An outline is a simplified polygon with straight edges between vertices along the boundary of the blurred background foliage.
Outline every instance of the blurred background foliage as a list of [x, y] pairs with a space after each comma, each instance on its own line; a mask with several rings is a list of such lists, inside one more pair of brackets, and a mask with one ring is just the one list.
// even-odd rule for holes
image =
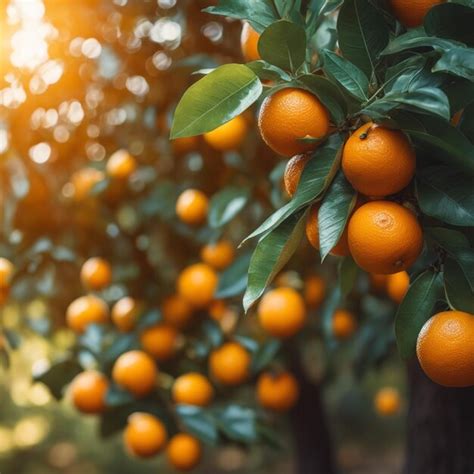
[[[201, 245], [225, 236], [236, 245], [274, 208], [286, 200], [281, 187], [282, 167], [256, 134], [253, 114], [248, 114], [246, 139], [238, 151], [218, 152], [201, 138], [171, 143], [167, 140], [173, 110], [185, 89], [195, 80], [191, 72], [242, 60], [239, 47], [240, 23], [200, 12], [214, 2], [195, 0], [82, 0], [71, 4], [60, 0], [0, 0], [0, 145], [1, 255], [13, 261], [16, 268], [11, 293], [0, 314], [3, 332], [0, 377], [0, 472], [5, 473], [91, 473], [168, 472], [162, 457], [142, 462], [126, 455], [116, 429], [101, 438], [100, 420], [76, 413], [67, 399], [57, 402], [52, 394], [56, 385], [60, 394], [75, 366], [66, 366], [66, 374], [48, 383], [50, 389], [33, 377], [78, 350], [77, 339], [64, 323], [65, 310], [71, 301], [84, 293], [79, 277], [82, 262], [92, 256], [100, 256], [112, 263], [113, 283], [99, 294], [110, 304], [129, 294], [145, 303], [150, 323], [158, 320], [161, 300], [174, 292], [176, 277], [185, 265], [198, 261]], [[394, 352], [392, 324], [394, 305], [372, 290], [366, 297], [370, 282], [364, 276], [358, 280], [349, 309], [356, 313], [362, 329], [347, 343], [336, 342], [327, 329], [332, 314], [331, 295], [335, 290], [336, 259], [319, 268], [317, 253], [304, 244], [280, 278], [303, 291], [306, 274], [316, 271], [327, 280], [328, 297], [321, 310], [312, 310], [312, 329], [299, 336], [298, 350], [311, 380], [325, 385], [323, 395], [340, 465], [344, 473], [399, 472], [403, 443], [403, 416], [383, 420], [374, 411], [372, 399], [379, 387], [392, 384], [404, 392], [404, 372]], [[288, 422], [279, 420], [276, 427], [283, 450], [256, 443], [227, 443], [204, 458], [200, 472], [292, 472], [295, 447]], [[232, 288], [248, 259], [249, 248], [244, 247], [220, 289], [232, 310], [219, 329], [264, 340], [252, 316], [242, 317], [241, 288]], [[214, 223], [195, 230], [178, 221], [174, 211], [177, 195], [189, 187], [201, 189], [210, 197]], [[136, 159], [139, 167], [126, 182], [110, 179], [105, 168], [107, 158], [118, 149], [127, 149]], [[102, 352], [103, 335], [93, 326], [79, 344]], [[254, 398], [252, 385], [237, 390], [233, 400], [244, 405]], [[237, 200], [242, 204], [229, 217], [222, 216]], [[83, 351], [79, 361], [87, 366], [90, 356]], [[196, 344], [206, 337], [198, 327]], [[328, 38], [320, 40], [330, 44], [332, 32], [328, 26]]]

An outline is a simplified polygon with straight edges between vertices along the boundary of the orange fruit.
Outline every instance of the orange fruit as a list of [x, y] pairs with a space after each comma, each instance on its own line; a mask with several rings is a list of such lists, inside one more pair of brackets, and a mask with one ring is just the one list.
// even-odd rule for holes
[[242, 54], [245, 60], [245, 61], [249, 62], [259, 60], [261, 59], [258, 50], [258, 42], [260, 35], [252, 28], [248, 22], [244, 22], [241, 33], [241, 38], [240, 38]]
[[287, 338], [292, 336], [301, 330], [306, 321], [306, 310], [304, 301], [301, 295], [295, 289], [288, 287], [280, 287], [270, 291], [265, 294], [259, 303], [257, 312], [260, 324], [264, 330], [274, 337], [281, 338]]
[[87, 370], [76, 375], [72, 381], [69, 388], [73, 403], [78, 410], [84, 413], [96, 414], [101, 413], [105, 410], [106, 406], [105, 399], [109, 386], [108, 379], [102, 374], [93, 370]]
[[209, 265], [217, 270], [222, 270], [229, 266], [233, 261], [235, 257], [235, 252], [234, 247], [230, 241], [222, 240], [215, 243], [206, 245], [201, 249], [201, 253], [200, 255], [203, 262]]
[[197, 136], [193, 136], [189, 137], [183, 137], [172, 140], [171, 144], [173, 152], [177, 154], [182, 154], [193, 151], [197, 148], [199, 144], [199, 140]]
[[349, 221], [348, 230], [348, 241], [351, 254], [357, 264], [367, 272], [378, 274], [391, 274], [405, 270], [413, 264], [421, 253], [423, 246], [423, 235], [421, 227], [415, 215], [408, 209], [398, 204], [388, 201], [373, 201], [365, 204], [355, 211]]
[[329, 116], [327, 110], [315, 96], [304, 90], [293, 88], [285, 88], [266, 98], [263, 102], [259, 113], [258, 124], [263, 140], [277, 153], [289, 157], [317, 148], [318, 143], [309, 143], [299, 140], [303, 138], [318, 138], [326, 136], [329, 130]]
[[208, 206], [208, 197], [202, 192], [195, 189], [189, 189], [180, 194], [176, 203], [176, 213], [180, 220], [186, 224], [195, 226], [203, 224], [207, 218]]
[[116, 327], [122, 332], [130, 332], [135, 326], [139, 316], [140, 312], [140, 306], [138, 302], [133, 298], [129, 297], [123, 297], [114, 304], [111, 311], [111, 318]]
[[344, 309], [340, 309], [335, 311], [332, 318], [332, 331], [335, 338], [339, 340], [344, 340], [350, 338], [354, 333], [356, 331], [357, 325], [356, 319], [352, 313]]
[[387, 290], [388, 275], [382, 274], [370, 274], [369, 279], [370, 279], [370, 283], [372, 288], [375, 292], [383, 293]]
[[203, 135], [205, 142], [209, 144], [213, 148], [219, 151], [225, 152], [226, 151], [238, 149], [244, 140], [247, 133], [247, 123], [243, 116], [240, 115], [235, 117], [222, 125], [211, 131], [206, 133]]
[[310, 158], [310, 155], [297, 155], [290, 159], [287, 164], [285, 169], [284, 176], [284, 184], [286, 192], [291, 198], [294, 195], [297, 189], [303, 170]]
[[124, 442], [129, 452], [134, 455], [139, 457], [146, 458], [153, 456], [161, 451], [165, 447], [167, 440], [167, 432], [163, 423], [158, 418], [148, 413], [136, 412], [128, 416], [127, 425], [124, 431]]
[[178, 286], [178, 293], [191, 304], [194, 308], [203, 308], [209, 305], [213, 299], [214, 294], [218, 283], [218, 277], [215, 271], [208, 265], [202, 263], [198, 263], [187, 267], [180, 273], [177, 284]]
[[168, 296], [163, 302], [161, 308], [162, 315], [165, 322], [179, 329], [185, 328], [191, 320], [193, 315], [193, 309], [188, 301], [179, 294]]
[[326, 284], [324, 280], [320, 276], [316, 275], [309, 275], [304, 282], [304, 298], [307, 306], [311, 308], [318, 308], [323, 301], [326, 293]]
[[375, 408], [378, 414], [384, 416], [391, 416], [399, 413], [401, 406], [401, 398], [399, 392], [395, 388], [389, 387], [384, 387], [377, 392], [374, 398], [374, 402]]
[[250, 374], [250, 369], [251, 357], [247, 350], [241, 345], [235, 342], [229, 342], [224, 344], [220, 347], [212, 351], [209, 358], [209, 373], [219, 382], [228, 386], [238, 385], [244, 382]]
[[94, 168], [84, 168], [75, 172], [71, 177], [71, 183], [73, 187], [74, 191], [73, 197], [77, 201], [81, 201], [87, 198], [90, 192], [94, 186], [105, 179], [105, 174], [101, 171]]
[[435, 314], [425, 323], [418, 336], [416, 350], [421, 367], [429, 378], [438, 384], [450, 387], [464, 387], [474, 385], [474, 315], [459, 311], [446, 311]]
[[169, 442], [166, 451], [168, 461], [170, 465], [179, 470], [187, 471], [192, 469], [197, 466], [201, 459], [202, 451], [201, 443], [195, 438], [190, 435], [183, 433], [179, 433], [172, 437]]
[[83, 333], [89, 324], [103, 324], [107, 322], [109, 317], [109, 311], [106, 303], [101, 299], [93, 295], [86, 295], [78, 298], [71, 302], [66, 311], [66, 321], [69, 328], [78, 333]]
[[407, 272], [403, 271], [388, 276], [387, 281], [387, 292], [391, 299], [397, 303], [401, 303], [405, 296], [408, 290], [410, 282], [410, 278]]
[[434, 6], [445, 2], [447, 0], [389, 0], [389, 3], [394, 14], [401, 23], [408, 27], [415, 27], [421, 25], [427, 12]]
[[260, 375], [257, 382], [257, 398], [261, 406], [267, 409], [278, 412], [285, 412], [292, 408], [297, 402], [299, 395], [299, 386], [295, 377], [290, 372], [285, 372], [278, 374], [273, 374], [269, 372]]
[[175, 403], [182, 404], [194, 405], [203, 407], [208, 405], [211, 401], [214, 395], [214, 390], [210, 382], [203, 374], [192, 372], [179, 376], [174, 383], [172, 389], [172, 396]]
[[369, 122], [365, 124], [353, 133], [344, 146], [342, 157], [342, 169], [347, 179], [357, 191], [365, 195], [375, 197], [382, 197], [399, 192], [409, 184], [415, 173], [416, 157], [414, 150], [407, 138], [401, 131], [388, 129]]
[[[318, 214], [321, 203], [315, 203], [311, 208], [307, 218], [306, 227], [306, 234], [307, 238], [310, 243], [315, 249], [319, 250], [320, 246], [319, 237], [319, 231]], [[340, 256], [346, 256], [350, 254], [348, 242], [348, 230], [346, 226], [337, 244], [333, 248], [330, 253], [331, 255]]]
[[137, 164], [136, 160], [128, 151], [124, 149], [120, 149], [113, 153], [109, 158], [106, 165], [106, 171], [108, 175], [112, 178], [120, 180], [124, 180], [130, 177], [137, 168]]
[[0, 258], [0, 289], [6, 289], [10, 287], [11, 281], [14, 271], [14, 266], [8, 259], [4, 258]]
[[163, 361], [168, 360], [176, 354], [179, 334], [173, 326], [166, 324], [160, 323], [144, 329], [140, 336], [140, 340], [143, 350], [159, 361]]
[[149, 355], [142, 351], [136, 350], [132, 350], [119, 356], [115, 362], [112, 371], [112, 378], [117, 384], [130, 392], [137, 397], [145, 396], [153, 390], [158, 373], [158, 370], [153, 359]]
[[112, 278], [112, 271], [109, 262], [99, 257], [95, 257], [93, 258], [89, 258], [82, 266], [80, 276], [82, 284], [87, 288], [93, 290], [100, 290], [110, 285]]

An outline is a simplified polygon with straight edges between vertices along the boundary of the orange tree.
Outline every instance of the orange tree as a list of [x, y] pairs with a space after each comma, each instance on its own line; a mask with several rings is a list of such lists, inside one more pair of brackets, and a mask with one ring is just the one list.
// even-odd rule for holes
[[[1, 302], [46, 299], [51, 317], [40, 315], [23, 320], [19, 331], [4, 327], [2, 355], [19, 345], [18, 336], [33, 330], [52, 340], [52, 364], [33, 374], [58, 398], [67, 395], [80, 413], [98, 415], [103, 438], [121, 432], [127, 452], [144, 459], [165, 452], [171, 466], [185, 470], [198, 465], [204, 446], [232, 443], [252, 449], [258, 443], [278, 444], [284, 412], [290, 410], [300, 473], [336, 472], [318, 384], [337, 375], [341, 351], [359, 377], [392, 356], [394, 306], [399, 304], [395, 330], [402, 357], [418, 356], [426, 374], [443, 385], [472, 385], [472, 248], [473, 202], [471, 189], [473, 100], [471, 35], [472, 9], [468, 1], [431, 7], [434, 2], [422, 2], [414, 8], [404, 2], [225, 0], [199, 13], [210, 1], [148, 3], [81, 1], [74, 14], [47, 2], [46, 17], [61, 33], [50, 52], [53, 63], [12, 67], [2, 86], [7, 145], [2, 145], [1, 175], [5, 191], [2, 253], [10, 260], [0, 260]], [[410, 472], [463, 472], [472, 467], [472, 392], [437, 388], [411, 363], [412, 396], [407, 467]], [[401, 402], [398, 392], [386, 387], [375, 395], [375, 409], [386, 416], [399, 412]], [[65, 328], [75, 336], [71, 344], [56, 343]], [[184, 93], [194, 69], [205, 76]], [[239, 52], [240, 21], [231, 23], [215, 14], [244, 21]], [[46, 74], [60, 64], [64, 75]], [[271, 150], [292, 160], [277, 162]], [[249, 108], [258, 101], [258, 119]], [[168, 139], [170, 118], [174, 115], [170, 143]]]

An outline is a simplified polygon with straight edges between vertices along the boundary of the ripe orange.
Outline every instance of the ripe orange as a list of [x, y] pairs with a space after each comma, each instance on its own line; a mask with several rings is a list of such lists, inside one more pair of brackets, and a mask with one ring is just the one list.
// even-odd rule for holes
[[173, 326], [161, 323], [144, 329], [140, 336], [140, 340], [143, 350], [159, 361], [165, 361], [171, 359], [176, 353], [179, 334]]
[[178, 278], [178, 293], [191, 304], [194, 308], [202, 308], [208, 306], [212, 301], [218, 282], [218, 277], [214, 270], [208, 265], [202, 263], [198, 263], [187, 267], [181, 272]]
[[229, 266], [233, 261], [235, 257], [235, 252], [234, 247], [230, 241], [222, 240], [213, 244], [208, 244], [204, 246], [201, 250], [201, 258], [203, 262], [209, 265], [217, 270], [222, 270]]
[[208, 197], [202, 192], [195, 189], [189, 189], [180, 194], [176, 204], [176, 213], [180, 220], [186, 224], [195, 226], [203, 224], [207, 218], [208, 206]]
[[388, 276], [387, 281], [387, 292], [391, 299], [397, 303], [401, 303], [405, 296], [408, 290], [410, 282], [410, 278], [407, 272], [403, 271]]
[[[307, 218], [306, 229], [306, 234], [307, 238], [310, 243], [315, 249], [319, 250], [320, 246], [319, 237], [319, 231], [318, 214], [321, 203], [315, 203], [311, 208]], [[348, 230], [347, 226], [346, 226], [337, 244], [333, 248], [330, 253], [331, 255], [340, 256], [346, 256], [350, 254], [348, 242]]]
[[307, 306], [314, 309], [319, 307], [323, 301], [325, 296], [326, 290], [326, 284], [324, 280], [320, 276], [316, 275], [310, 275], [305, 279], [304, 286], [304, 298]]
[[208, 405], [211, 401], [214, 395], [214, 390], [210, 382], [203, 374], [192, 372], [180, 376], [175, 381], [172, 388], [172, 395], [175, 403], [201, 406], [203, 407]]
[[258, 42], [260, 35], [252, 28], [248, 22], [244, 22], [241, 33], [241, 40], [240, 38], [242, 54], [244, 58], [247, 62], [255, 61], [261, 59], [258, 50]]
[[89, 258], [82, 266], [80, 274], [81, 282], [86, 288], [94, 290], [100, 290], [110, 285], [112, 278], [112, 271], [109, 262], [99, 257], [95, 257], [93, 258]]
[[109, 317], [109, 311], [105, 302], [101, 299], [93, 295], [86, 295], [78, 298], [71, 302], [66, 311], [66, 321], [69, 328], [78, 333], [83, 333], [89, 324], [102, 324], [107, 322]]
[[0, 289], [6, 289], [10, 287], [11, 280], [14, 272], [14, 266], [8, 259], [4, 258], [0, 258]]
[[258, 316], [260, 324], [264, 330], [274, 337], [281, 338], [287, 338], [292, 336], [301, 330], [306, 321], [306, 310], [304, 301], [301, 295], [295, 289], [288, 287], [279, 287], [266, 293], [261, 300], [258, 306]]
[[123, 297], [114, 304], [111, 311], [111, 318], [116, 327], [122, 332], [130, 332], [135, 326], [140, 313], [140, 306], [138, 302], [133, 298], [129, 297]]
[[244, 117], [240, 115], [235, 117], [222, 125], [211, 131], [206, 133], [203, 135], [205, 142], [215, 149], [222, 152], [231, 150], [238, 149], [244, 140], [247, 133], [247, 123]]
[[395, 388], [389, 387], [384, 387], [377, 392], [374, 398], [374, 402], [375, 408], [378, 414], [384, 416], [392, 416], [400, 412], [401, 404], [401, 400], [399, 392]]
[[128, 422], [124, 432], [124, 442], [129, 452], [134, 455], [139, 457], [146, 458], [153, 456], [158, 453], [164, 448], [167, 441], [167, 432], [163, 423], [157, 418], [149, 413], [135, 412], [128, 417]]
[[170, 324], [179, 329], [185, 328], [191, 320], [193, 315], [193, 309], [188, 301], [179, 294], [168, 296], [163, 302], [161, 308], [163, 318], [166, 323]]
[[372, 289], [376, 292], [383, 293], [387, 290], [388, 275], [382, 274], [370, 274], [369, 278]]
[[356, 190], [365, 195], [373, 197], [382, 197], [399, 192], [409, 184], [415, 173], [416, 157], [414, 150], [407, 138], [401, 131], [388, 129], [369, 122], [365, 124], [353, 133], [344, 146], [342, 157], [342, 168], [345, 175], [348, 180]]
[[418, 335], [417, 346], [417, 355], [421, 366], [427, 376], [438, 384], [451, 387], [464, 387], [474, 385], [474, 315], [459, 311], [445, 311], [434, 315], [427, 321]]
[[247, 350], [241, 345], [235, 342], [229, 342], [224, 344], [219, 348], [212, 351], [209, 358], [209, 372], [217, 381], [225, 385], [238, 385], [244, 382], [250, 374], [250, 370], [251, 357]]
[[340, 309], [334, 312], [332, 320], [332, 329], [334, 337], [339, 340], [344, 340], [350, 338], [354, 333], [356, 331], [357, 325], [356, 319], [352, 313], [344, 309]]
[[145, 396], [153, 390], [158, 373], [158, 369], [153, 360], [149, 355], [142, 351], [136, 350], [132, 350], [119, 356], [115, 362], [112, 371], [112, 378], [116, 383], [130, 392], [137, 397]]
[[326, 136], [329, 130], [329, 116], [327, 110], [315, 96], [304, 90], [293, 88], [286, 88], [275, 93], [264, 100], [259, 113], [258, 124], [263, 140], [277, 153], [289, 157], [314, 149], [318, 146], [318, 143], [307, 143], [299, 139], [306, 138], [320, 138]]
[[290, 372], [285, 372], [278, 374], [273, 374], [269, 372], [260, 375], [257, 382], [257, 397], [259, 402], [264, 408], [278, 412], [285, 412], [292, 408], [296, 403], [299, 396], [299, 386], [295, 377]]
[[405, 270], [411, 266], [421, 253], [423, 245], [423, 235], [421, 227], [416, 217], [411, 211], [400, 205], [389, 201], [373, 201], [365, 204], [355, 211], [349, 221], [348, 230], [348, 241], [351, 254], [358, 265], [368, 272], [379, 274], [391, 274]]
[[102, 374], [96, 371], [88, 370], [77, 374], [72, 381], [69, 388], [73, 403], [78, 410], [84, 413], [96, 414], [101, 413], [105, 410], [106, 406], [105, 399], [109, 386], [108, 379]]
[[105, 179], [105, 174], [101, 171], [94, 168], [84, 168], [75, 172], [71, 177], [71, 183], [73, 187], [74, 191], [74, 199], [77, 201], [83, 201], [88, 197], [90, 192], [94, 186]]
[[415, 27], [421, 25], [427, 12], [434, 6], [445, 2], [447, 0], [389, 0], [390, 5], [397, 19], [407, 27]]
[[290, 159], [287, 164], [285, 169], [284, 178], [284, 184], [286, 192], [291, 198], [294, 195], [296, 191], [303, 171], [306, 165], [310, 158], [310, 155], [297, 155]]
[[168, 462], [176, 469], [186, 471], [190, 470], [197, 466], [200, 461], [202, 453], [201, 443], [195, 438], [190, 435], [183, 433], [179, 433], [172, 437], [169, 442], [166, 451]]
[[130, 177], [137, 168], [137, 164], [136, 160], [128, 151], [124, 149], [120, 149], [113, 153], [109, 158], [106, 165], [106, 171], [108, 175], [112, 178], [120, 180], [124, 180]]

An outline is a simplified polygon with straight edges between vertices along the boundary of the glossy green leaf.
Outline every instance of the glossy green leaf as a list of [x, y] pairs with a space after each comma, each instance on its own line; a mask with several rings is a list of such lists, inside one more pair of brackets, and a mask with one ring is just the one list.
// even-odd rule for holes
[[188, 89], [180, 100], [175, 112], [171, 133], [172, 139], [197, 135], [210, 131], [227, 122], [244, 111], [258, 99], [262, 91], [262, 85], [256, 74], [245, 65], [235, 64], [228, 64], [220, 67], [202, 78]]
[[281, 342], [276, 339], [270, 339], [260, 346], [252, 358], [251, 371], [254, 375], [255, 374], [266, 368], [274, 359], [281, 347]]
[[474, 292], [470, 286], [459, 264], [453, 258], [449, 258], [445, 261], [444, 270], [444, 284], [446, 297], [451, 308], [456, 310], [468, 312], [474, 315]]
[[248, 272], [248, 284], [243, 301], [244, 308], [246, 312], [263, 293], [265, 289], [271, 282], [276, 275], [289, 260], [299, 245], [304, 232], [306, 213], [301, 212], [292, 215], [285, 220], [277, 227], [259, 241], [252, 256]]
[[435, 36], [440, 38], [451, 39], [461, 42], [469, 46], [474, 46], [474, 37], [472, 29], [474, 22], [474, 9], [467, 6], [454, 3], [445, 3], [436, 6], [429, 10], [424, 19], [424, 29], [429, 36]]
[[282, 69], [262, 60], [258, 60], [247, 63], [246, 66], [254, 72], [261, 80], [280, 81], [280, 80], [290, 82], [292, 77]]
[[247, 287], [248, 275], [248, 269], [251, 257], [251, 253], [246, 253], [235, 260], [231, 266], [227, 268], [224, 272], [220, 274], [218, 287], [215, 296], [215, 298], [219, 299], [232, 297], [243, 293]]
[[74, 377], [82, 371], [82, 368], [76, 360], [71, 359], [66, 359], [60, 360], [54, 363], [45, 370], [38, 373], [33, 373], [33, 377], [35, 381], [44, 383], [49, 389], [54, 397], [59, 400], [62, 396], [64, 387], [71, 382]]
[[325, 144], [312, 153], [312, 157], [307, 163], [301, 176], [297, 190], [291, 201], [272, 214], [268, 219], [246, 238], [243, 242], [255, 237], [266, 233], [273, 229], [281, 223], [292, 214], [301, 209], [317, 198], [327, 187], [335, 174], [340, 160], [340, 149], [342, 142], [341, 136], [337, 135], [333, 135]]
[[304, 29], [298, 25], [285, 20], [281, 20], [270, 25], [262, 34], [258, 42], [258, 50], [262, 59], [282, 69], [289, 71], [296, 72], [303, 63], [305, 59], [306, 51], [306, 34]]
[[423, 167], [417, 175], [417, 196], [420, 207], [425, 214], [439, 219], [449, 224], [461, 226], [474, 226], [474, 196], [472, 180], [463, 173], [447, 166], [432, 166], [428, 167]]
[[339, 45], [344, 57], [354, 64], [365, 73], [367, 77], [372, 78], [379, 53], [384, 49], [388, 42], [389, 36], [389, 30], [381, 13], [367, 0], [346, 0], [343, 5], [339, 13], [337, 25], [338, 39]]
[[205, 443], [213, 445], [217, 443], [219, 437], [215, 421], [211, 414], [199, 407], [187, 405], [177, 405], [175, 409], [179, 419], [186, 431], [200, 439]]
[[474, 48], [453, 47], [442, 54], [441, 58], [436, 63], [432, 69], [433, 72], [444, 72], [465, 78], [471, 81], [474, 81]]
[[304, 87], [318, 97], [318, 98], [328, 110], [334, 123], [338, 124], [343, 122], [345, 120], [347, 112], [347, 108], [344, 97], [339, 88], [325, 77], [312, 74], [308, 74], [298, 78], [298, 81], [302, 83]]
[[323, 261], [332, 249], [339, 241], [346, 226], [348, 219], [357, 199], [357, 194], [345, 177], [341, 170], [336, 176], [325, 195], [318, 213], [319, 233], [320, 248], [321, 260]]
[[220, 228], [232, 220], [246, 205], [250, 196], [250, 189], [243, 187], [236, 187], [231, 186], [224, 188], [212, 196], [209, 206], [208, 218], [209, 226], [212, 228]]
[[339, 282], [340, 290], [342, 298], [346, 298], [352, 290], [356, 281], [359, 270], [359, 268], [351, 256], [347, 256], [340, 261], [338, 268], [339, 278]]
[[219, 425], [220, 430], [228, 437], [232, 440], [239, 442], [248, 443], [255, 441], [257, 438], [257, 433], [256, 424], [257, 418], [255, 412], [249, 408], [236, 405], [229, 405], [219, 411], [216, 415]]
[[367, 77], [362, 70], [347, 60], [328, 50], [324, 50], [322, 53], [323, 63], [323, 68], [327, 76], [333, 81], [339, 84], [352, 96], [361, 101], [367, 100], [369, 82]]
[[437, 300], [441, 297], [443, 284], [442, 275], [429, 270], [420, 275], [410, 286], [408, 291], [397, 312], [395, 324], [395, 330], [397, 343], [399, 352], [402, 358], [406, 359], [412, 357], [416, 351], [416, 343], [418, 335], [424, 324], [432, 315], [433, 308]]

